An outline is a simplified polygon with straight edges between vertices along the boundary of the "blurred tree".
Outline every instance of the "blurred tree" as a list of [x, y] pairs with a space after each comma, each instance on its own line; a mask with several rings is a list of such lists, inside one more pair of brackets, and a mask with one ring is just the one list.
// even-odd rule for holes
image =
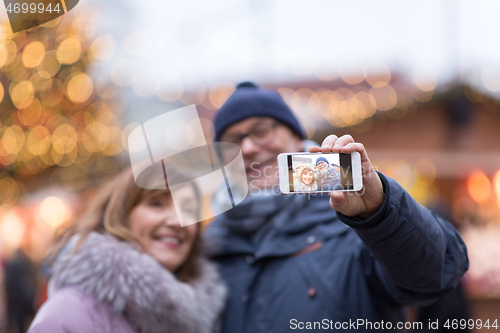
[[110, 36], [84, 37], [93, 34], [91, 26], [95, 11], [85, 10], [79, 17], [66, 15], [41, 26], [12, 34], [7, 22], [0, 23], [0, 189], [0, 202], [13, 206], [22, 194], [35, 188], [51, 185], [61, 185], [72, 191], [80, 190], [109, 174], [115, 173], [121, 166], [118, 156], [122, 151], [124, 138], [119, 126], [124, 103], [119, 98], [119, 87], [109, 83], [102, 84], [88, 73], [92, 65], [102, 63], [103, 59], [109, 59], [114, 50], [113, 41]]

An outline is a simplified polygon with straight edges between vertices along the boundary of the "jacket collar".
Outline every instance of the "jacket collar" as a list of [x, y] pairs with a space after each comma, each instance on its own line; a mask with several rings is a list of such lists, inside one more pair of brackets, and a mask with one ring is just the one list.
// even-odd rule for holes
[[114, 237], [93, 232], [87, 238], [81, 247], [75, 253], [71, 253], [79, 237], [75, 235], [58, 255], [52, 266], [51, 284], [56, 289], [68, 286], [77, 286], [85, 292], [94, 296], [98, 302], [108, 302], [116, 312], [123, 314], [134, 328], [141, 332], [211, 332], [214, 324], [223, 307], [227, 291], [221, 282], [214, 266], [201, 258], [199, 262], [201, 273], [200, 277], [188, 283], [183, 283], [150, 256], [139, 251], [131, 243], [118, 240]]

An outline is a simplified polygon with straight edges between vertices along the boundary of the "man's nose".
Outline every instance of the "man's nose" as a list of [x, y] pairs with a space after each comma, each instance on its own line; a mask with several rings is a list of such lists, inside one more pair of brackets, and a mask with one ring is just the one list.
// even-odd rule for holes
[[259, 146], [255, 144], [253, 140], [248, 136], [244, 138], [243, 139], [241, 143], [241, 151], [243, 156], [247, 156], [253, 154], [259, 150], [260, 148]]

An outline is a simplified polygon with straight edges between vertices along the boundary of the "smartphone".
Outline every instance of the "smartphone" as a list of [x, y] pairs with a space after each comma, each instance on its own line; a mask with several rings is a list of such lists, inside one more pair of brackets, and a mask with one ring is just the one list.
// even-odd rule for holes
[[283, 153], [278, 155], [279, 182], [280, 192], [284, 194], [325, 193], [335, 190], [342, 191], [357, 191], [361, 190], [363, 186], [362, 182], [361, 163], [360, 155], [357, 151], [350, 154], [336, 153], [303, 153]]

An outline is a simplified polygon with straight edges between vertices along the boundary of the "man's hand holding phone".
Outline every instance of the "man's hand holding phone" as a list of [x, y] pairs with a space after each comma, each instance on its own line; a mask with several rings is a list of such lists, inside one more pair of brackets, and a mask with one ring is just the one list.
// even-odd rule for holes
[[361, 163], [362, 179], [364, 187], [361, 191], [355, 192], [330, 191], [330, 204], [333, 209], [347, 216], [357, 217], [364, 220], [369, 218], [375, 214], [380, 208], [384, 200], [384, 195], [382, 183], [370, 162], [363, 144], [355, 142], [351, 135], [346, 135], [339, 137], [332, 134], [325, 138], [322, 143], [321, 147], [315, 146], [310, 147], [308, 151], [312, 153], [339, 153], [350, 154], [357, 151], [361, 157]]

